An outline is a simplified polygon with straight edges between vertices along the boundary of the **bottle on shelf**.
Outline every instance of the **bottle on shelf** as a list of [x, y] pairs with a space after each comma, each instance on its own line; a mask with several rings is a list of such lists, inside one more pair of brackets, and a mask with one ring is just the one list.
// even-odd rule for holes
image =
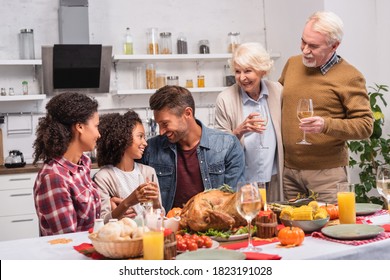
[[182, 33], [180, 33], [177, 39], [177, 53], [180, 54], [188, 54], [188, 51], [187, 40], [184, 34]]
[[123, 46], [123, 50], [124, 54], [129, 55], [133, 54], [133, 39], [131, 34], [130, 29], [128, 26], [126, 29], [124, 40]]
[[204, 75], [198, 75], [197, 78], [197, 84], [198, 88], [204, 88], [205, 86], [205, 79]]
[[146, 69], [146, 85], [147, 89], [156, 89], [157, 85], [156, 84], [157, 80], [156, 73], [156, 66], [153, 64], [147, 64]]
[[228, 65], [224, 65], [224, 86], [226, 86], [227, 87], [232, 85], [235, 84], [235, 77], [231, 70], [230, 66], [227, 64]]
[[208, 40], [200, 40], [199, 43], [199, 53], [202, 54], [208, 54], [210, 53], [210, 49], [209, 42]]

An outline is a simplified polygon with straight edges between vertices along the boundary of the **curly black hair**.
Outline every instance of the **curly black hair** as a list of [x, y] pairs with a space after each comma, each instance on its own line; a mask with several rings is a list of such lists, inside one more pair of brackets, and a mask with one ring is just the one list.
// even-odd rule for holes
[[115, 166], [120, 162], [127, 148], [132, 145], [133, 141], [132, 133], [137, 123], [142, 124], [142, 121], [137, 113], [132, 110], [130, 110], [123, 115], [116, 113], [110, 113], [102, 115], [99, 122], [99, 131], [101, 135], [97, 142], [97, 162], [99, 167], [109, 164]]
[[47, 103], [46, 108], [47, 112], [45, 117], [40, 118], [38, 124], [36, 131], [36, 138], [33, 144], [34, 151], [33, 156], [34, 160], [32, 164], [36, 164], [40, 160], [46, 162], [54, 158], [63, 156], [67, 149], [72, 138], [72, 125], [79, 123], [86, 123], [98, 109], [98, 102], [93, 98], [81, 93], [71, 92], [66, 92], [55, 96]]

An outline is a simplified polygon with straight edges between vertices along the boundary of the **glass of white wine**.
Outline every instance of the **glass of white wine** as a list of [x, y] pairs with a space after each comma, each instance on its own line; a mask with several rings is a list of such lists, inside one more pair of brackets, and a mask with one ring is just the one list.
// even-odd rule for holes
[[[297, 116], [300, 122], [302, 122], [302, 119], [310, 117], [312, 117], [314, 113], [313, 108], [313, 104], [312, 99], [300, 99], [298, 103], [297, 110]], [[303, 139], [295, 144], [308, 145], [312, 145], [312, 143], [306, 141], [306, 134], [304, 130], [303, 133]]]
[[[268, 124], [268, 114], [267, 107], [264, 105], [260, 105], [257, 110], [260, 114], [259, 118], [263, 121], [263, 126], [266, 128]], [[264, 146], [264, 132], [260, 134], [260, 148], [263, 149], [268, 149], [268, 147]]]
[[262, 199], [257, 184], [248, 182], [240, 182], [237, 187], [236, 200], [236, 208], [239, 214], [247, 221], [248, 225], [248, 246], [239, 250], [242, 252], [258, 252], [262, 249], [253, 246], [252, 242], [251, 223], [252, 221], [260, 211], [262, 204]]
[[376, 182], [376, 187], [380, 195], [384, 197], [386, 200], [388, 209], [390, 215], [390, 165], [383, 165], [378, 167], [377, 171]]

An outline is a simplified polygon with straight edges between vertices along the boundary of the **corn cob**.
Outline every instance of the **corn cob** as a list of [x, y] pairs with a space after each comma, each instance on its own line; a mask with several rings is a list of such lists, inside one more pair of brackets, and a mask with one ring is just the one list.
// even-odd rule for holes
[[315, 212], [314, 217], [314, 219], [324, 219], [328, 217], [328, 211], [327, 213], [326, 209], [322, 208], [317, 208], [319, 209]]
[[280, 219], [291, 220], [292, 220], [293, 212], [294, 211], [293, 207], [289, 206], [288, 206], [284, 208], [283, 208], [280, 214]]
[[306, 205], [298, 208], [293, 209], [292, 218], [292, 220], [313, 220], [313, 211], [311, 207]]

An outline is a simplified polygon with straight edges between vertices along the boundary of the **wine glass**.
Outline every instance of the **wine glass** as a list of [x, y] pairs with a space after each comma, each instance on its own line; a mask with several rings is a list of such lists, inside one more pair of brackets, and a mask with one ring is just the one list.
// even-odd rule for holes
[[[260, 105], [257, 109], [257, 110], [260, 114], [259, 118], [263, 121], [263, 125], [266, 129], [268, 122], [268, 114], [267, 107], [264, 105]], [[260, 133], [260, 148], [263, 149], [268, 149], [268, 147], [264, 146], [264, 132]]]
[[237, 187], [236, 200], [236, 208], [239, 214], [247, 221], [248, 225], [248, 246], [245, 248], [241, 248], [240, 251], [245, 252], [257, 252], [262, 250], [253, 246], [252, 242], [251, 223], [253, 219], [254, 219], [261, 209], [262, 201], [261, 196], [257, 184], [253, 183], [245, 182], [240, 182]]
[[390, 165], [383, 165], [378, 167], [377, 171], [376, 182], [376, 187], [381, 196], [383, 196], [386, 200], [388, 209], [390, 215]]
[[[302, 122], [302, 119], [310, 117], [312, 117], [314, 113], [313, 108], [313, 104], [312, 99], [300, 99], [298, 103], [297, 110], [297, 116], [300, 122]], [[303, 133], [303, 139], [299, 142], [295, 143], [297, 144], [306, 145], [312, 145], [312, 143], [306, 141], [306, 135], [304, 130]]]

